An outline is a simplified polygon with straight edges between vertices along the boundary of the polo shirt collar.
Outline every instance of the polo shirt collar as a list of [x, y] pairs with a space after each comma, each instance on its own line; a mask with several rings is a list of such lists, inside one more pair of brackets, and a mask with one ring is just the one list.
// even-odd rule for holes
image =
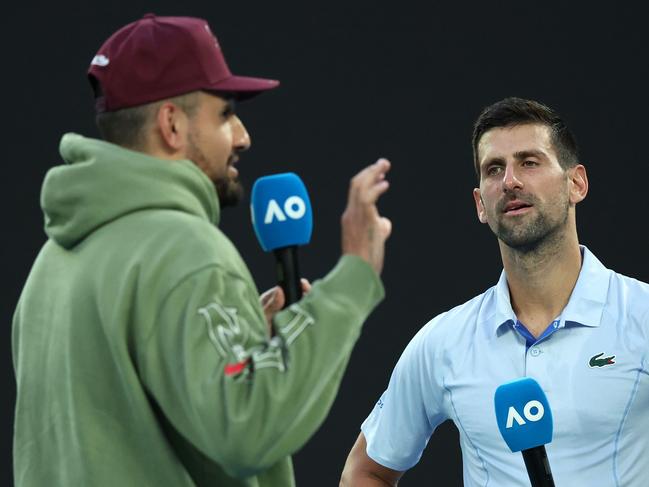
[[[559, 327], [563, 327], [567, 324], [594, 327], [600, 326], [608, 292], [609, 283], [612, 272], [608, 269], [590, 252], [586, 246], [580, 246], [582, 257], [582, 265], [579, 276], [568, 303], [561, 314]], [[498, 332], [499, 328], [508, 323], [515, 324], [516, 316], [511, 306], [511, 301], [504, 269], [494, 289], [495, 310], [492, 324], [494, 333]]]

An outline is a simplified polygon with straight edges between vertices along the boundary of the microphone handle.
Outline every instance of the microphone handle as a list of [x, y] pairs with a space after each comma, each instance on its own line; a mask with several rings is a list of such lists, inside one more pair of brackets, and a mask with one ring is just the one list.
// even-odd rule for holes
[[277, 264], [276, 270], [279, 284], [282, 288], [286, 297], [285, 307], [302, 299], [302, 288], [300, 280], [300, 275], [298, 266], [297, 247], [298, 246], [294, 245], [275, 249], [274, 252]]
[[529, 449], [523, 450], [521, 451], [524, 461], [531, 483], [531, 487], [555, 487], [549, 463], [544, 445], [542, 445]]

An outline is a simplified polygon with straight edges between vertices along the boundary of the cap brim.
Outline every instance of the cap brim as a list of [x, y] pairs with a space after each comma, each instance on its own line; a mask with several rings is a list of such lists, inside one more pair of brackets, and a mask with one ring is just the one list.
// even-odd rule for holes
[[242, 100], [251, 98], [263, 92], [276, 88], [280, 84], [278, 80], [238, 76], [232, 76], [214, 84], [207, 89], [212, 91], [231, 94], [238, 100]]

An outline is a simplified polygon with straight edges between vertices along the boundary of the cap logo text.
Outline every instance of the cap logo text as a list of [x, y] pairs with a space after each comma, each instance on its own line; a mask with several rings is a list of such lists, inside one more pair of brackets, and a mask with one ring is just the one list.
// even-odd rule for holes
[[91, 65], [94, 65], [103, 67], [108, 65], [110, 61], [109, 60], [106, 56], [102, 55], [97, 55], [91, 60]]

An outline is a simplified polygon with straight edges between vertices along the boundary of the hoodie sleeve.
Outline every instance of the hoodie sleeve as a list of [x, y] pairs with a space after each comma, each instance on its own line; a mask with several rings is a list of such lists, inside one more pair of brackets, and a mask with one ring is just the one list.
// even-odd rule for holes
[[363, 322], [383, 296], [383, 288], [377, 275], [369, 265], [356, 256], [343, 256], [335, 268], [323, 279], [314, 283], [311, 292], [299, 302], [278, 313], [274, 319], [275, 336], [270, 338], [254, 284], [244, 277], [227, 273], [217, 266], [210, 266], [183, 279], [166, 298], [153, 331], [137, 353], [144, 384], [174, 428], [188, 441], [210, 459], [222, 466], [233, 476], [244, 477], [265, 469], [300, 448], [322, 423], [334, 399], [347, 363]]

